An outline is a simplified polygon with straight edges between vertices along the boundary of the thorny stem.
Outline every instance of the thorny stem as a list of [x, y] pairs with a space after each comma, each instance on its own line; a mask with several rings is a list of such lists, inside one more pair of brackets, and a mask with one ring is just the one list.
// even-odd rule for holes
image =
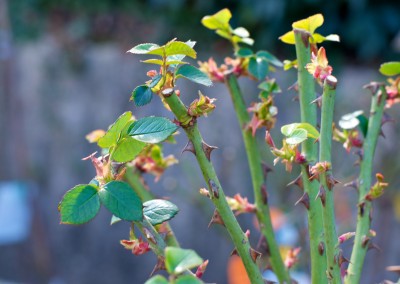
[[138, 227], [142, 234], [142, 235], [146, 237], [153, 252], [159, 257], [165, 258], [164, 257], [164, 253], [166, 246], [166, 245], [163, 238], [162, 237], [151, 224], [147, 219], [148, 218], [144, 217], [142, 222], [134, 222], [134, 224]]
[[[128, 167], [128, 169], [125, 174], [125, 179], [139, 196], [143, 202], [151, 200], [155, 198], [153, 194], [147, 189], [142, 178], [137, 170], [133, 167]], [[165, 237], [165, 241], [168, 246], [179, 247], [180, 247], [178, 240], [177, 240], [173, 231], [169, 224], [170, 223], [166, 223], [166, 228], [168, 232], [166, 236]]]
[[229, 90], [231, 97], [241, 128], [249, 165], [252, 180], [255, 199], [255, 203], [257, 208], [256, 212], [262, 234], [264, 235], [267, 241], [271, 265], [273, 270], [277, 276], [280, 283], [291, 283], [291, 278], [284, 264], [274, 235], [269, 208], [267, 201], [266, 190], [263, 186], [265, 186], [265, 178], [258, 149], [257, 142], [250, 129], [246, 129], [246, 125], [249, 123], [250, 119], [236, 76], [231, 74], [226, 77], [225, 82]]
[[[321, 200], [323, 205], [323, 219], [326, 242], [325, 251], [326, 249], [327, 263], [327, 275], [331, 283], [341, 283], [340, 265], [335, 259], [335, 255], [338, 255], [338, 250], [337, 246], [338, 239], [336, 231], [335, 222], [334, 202], [333, 185], [328, 179], [332, 179], [330, 169], [329, 171], [321, 174], [319, 179], [323, 196]], [[332, 128], [335, 97], [337, 80], [334, 76], [329, 76], [325, 79], [322, 98], [321, 120], [320, 143], [319, 161], [331, 163], [331, 154]]]
[[[319, 190], [319, 185], [316, 180], [310, 181], [308, 173], [308, 166], [302, 166], [301, 168], [304, 190], [309, 196], [308, 222], [309, 230], [311, 265], [311, 273], [312, 283], [327, 283], [326, 270], [326, 259], [325, 252], [320, 253], [319, 247], [325, 245], [325, 238], [323, 232], [322, 205], [320, 201], [315, 199]], [[315, 100], [315, 85], [313, 76], [306, 71], [305, 65], [311, 61], [311, 57], [309, 39], [309, 33], [304, 30], [294, 29], [295, 37], [295, 42], [298, 70], [298, 83], [301, 117], [301, 122], [310, 124], [315, 127], [316, 126], [317, 114], [316, 105], [311, 102]], [[317, 158], [317, 146], [310, 138], [302, 143], [302, 151], [308, 162], [315, 162]]]
[[[193, 124], [183, 127], [190, 142], [192, 143], [196, 158], [202, 172], [204, 179], [208, 185], [210, 197], [223, 221], [234, 244], [238, 253], [242, 260], [245, 267], [251, 283], [264, 283], [262, 276], [256, 262], [252, 259], [251, 252], [251, 248], [248, 239], [242, 230], [226, 200], [225, 195], [212, 164], [209, 160], [203, 148], [203, 140], [196, 123], [193, 120]], [[175, 92], [172, 92], [165, 96], [165, 101], [169, 106], [171, 110], [179, 121], [182, 122], [187, 121], [188, 118], [187, 109]]]
[[369, 191], [371, 186], [371, 179], [374, 155], [378, 138], [380, 134], [382, 118], [387, 95], [384, 87], [380, 86], [376, 83], [369, 85], [376, 88], [372, 98], [370, 114], [367, 133], [363, 146], [363, 157], [361, 163], [359, 181], [359, 208], [358, 212], [356, 234], [347, 275], [345, 278], [345, 283], [348, 284], [359, 283], [366, 253], [368, 249], [369, 242], [367, 238], [369, 233], [371, 222], [370, 216], [372, 207], [371, 201], [364, 200]]

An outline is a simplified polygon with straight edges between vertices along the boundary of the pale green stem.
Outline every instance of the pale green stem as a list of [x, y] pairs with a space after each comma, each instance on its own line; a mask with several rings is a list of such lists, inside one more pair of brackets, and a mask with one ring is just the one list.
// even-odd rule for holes
[[[255, 261], [252, 257], [251, 248], [248, 239], [242, 230], [227, 202], [224, 192], [212, 164], [206, 155], [207, 147], [203, 144], [203, 140], [196, 123], [193, 119], [192, 121], [192, 125], [182, 126], [193, 148], [196, 158], [209, 189], [210, 197], [223, 221], [226, 228], [235, 246], [237, 251], [243, 262], [251, 283], [264, 283], [259, 269]], [[165, 100], [176, 117], [178, 121], [183, 122], [191, 120], [187, 113], [187, 109], [177, 95], [173, 92], [165, 94]]]
[[350, 262], [345, 280], [345, 284], [351, 284], [360, 283], [361, 275], [366, 253], [367, 252], [369, 243], [368, 238], [371, 222], [371, 210], [372, 206], [371, 202], [366, 200], [365, 198], [371, 187], [371, 179], [373, 164], [373, 159], [376, 147], [377, 141], [381, 131], [381, 123], [387, 95], [384, 87], [377, 84], [372, 84], [371, 86], [376, 89], [373, 95], [371, 104], [370, 117], [368, 123], [367, 135], [363, 144], [363, 155], [360, 167], [359, 186], [359, 207], [357, 219], [357, 225], [355, 239], [351, 256]]
[[[338, 256], [338, 249], [337, 245], [338, 239], [336, 231], [335, 220], [333, 184], [333, 180], [331, 174], [331, 170], [330, 170], [320, 175], [321, 192], [322, 196], [321, 200], [324, 200], [323, 207], [323, 219], [326, 242], [325, 251], [326, 249], [327, 265], [327, 275], [330, 283], [341, 283], [341, 278], [340, 267], [337, 260], [335, 262], [335, 255]], [[325, 81], [323, 90], [322, 101], [321, 118], [320, 145], [319, 160], [321, 163], [328, 162], [331, 166], [331, 155], [332, 133], [333, 116], [337, 79], [332, 76], [328, 76]]]
[[[308, 166], [302, 166], [301, 168], [304, 190], [309, 199], [308, 221], [310, 245], [311, 267], [311, 277], [312, 283], [327, 283], [326, 268], [326, 259], [325, 250], [320, 248], [325, 248], [325, 238], [323, 232], [322, 205], [320, 201], [315, 199], [318, 194], [319, 188], [319, 184], [317, 180], [309, 181]], [[309, 38], [309, 33], [304, 30], [299, 30], [295, 29], [295, 42], [298, 70], [298, 83], [301, 117], [301, 122], [310, 124], [316, 128], [317, 114], [316, 104], [312, 103], [316, 98], [315, 91], [315, 84], [313, 76], [305, 69], [306, 64], [311, 62], [311, 56]], [[312, 139], [307, 139], [302, 145], [302, 152], [308, 163], [317, 161], [317, 146]]]
[[268, 246], [270, 260], [272, 268], [281, 283], [290, 283], [291, 279], [289, 273], [284, 264], [274, 235], [269, 208], [267, 201], [267, 194], [265, 186], [265, 179], [262, 166], [261, 159], [257, 142], [251, 131], [247, 126], [250, 121], [250, 117], [245, 104], [236, 76], [231, 74], [226, 77], [225, 82], [229, 90], [236, 114], [241, 128], [249, 165], [255, 199], [255, 204], [257, 208], [257, 212], [256, 212], [260, 227], [262, 233], [266, 239]]

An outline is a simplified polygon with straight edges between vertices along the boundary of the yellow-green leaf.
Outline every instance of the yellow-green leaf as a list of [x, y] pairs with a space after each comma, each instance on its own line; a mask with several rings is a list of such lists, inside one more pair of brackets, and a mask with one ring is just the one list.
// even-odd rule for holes
[[400, 62], [389, 62], [381, 64], [379, 71], [384, 75], [389, 76], [394, 76], [400, 74]]
[[111, 125], [107, 131], [104, 136], [101, 137], [98, 141], [98, 146], [102, 148], [108, 148], [115, 145], [118, 141], [118, 140], [121, 136], [121, 132], [124, 130], [128, 123], [129, 123], [133, 120], [132, 115], [133, 114], [129, 111], [124, 113]]
[[279, 37], [279, 39], [283, 42], [289, 44], [295, 44], [295, 40], [294, 33], [293, 31], [290, 31]]
[[229, 9], [226, 8], [218, 12], [213, 15], [205, 16], [201, 21], [202, 24], [209, 29], [213, 30], [220, 29], [224, 29], [229, 28], [229, 22], [232, 16], [231, 11], [230, 13]]
[[293, 28], [302, 29], [303, 29], [313, 34], [318, 27], [322, 26], [324, 19], [322, 14], [316, 14], [305, 19], [294, 22], [292, 25]]

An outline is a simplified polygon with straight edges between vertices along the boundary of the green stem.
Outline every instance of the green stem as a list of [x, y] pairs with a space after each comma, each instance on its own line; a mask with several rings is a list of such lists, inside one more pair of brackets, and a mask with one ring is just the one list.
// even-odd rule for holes
[[255, 137], [252, 135], [251, 130], [246, 128], [247, 125], [250, 121], [250, 117], [245, 104], [236, 76], [231, 74], [226, 77], [225, 82], [229, 90], [236, 114], [241, 128], [249, 165], [252, 180], [253, 188], [257, 210], [256, 214], [259, 222], [261, 231], [267, 241], [271, 265], [273, 270], [281, 283], [285, 282], [290, 284], [291, 280], [289, 273], [284, 264], [274, 235], [269, 208], [267, 201], [266, 192], [263, 194], [263, 187], [265, 184], [265, 178], [263, 172], [260, 155]]
[[[204, 179], [208, 185], [210, 197], [223, 221], [234, 244], [238, 253], [242, 260], [248, 275], [251, 283], [264, 283], [259, 269], [252, 257], [250, 244], [248, 239], [242, 230], [226, 200], [225, 195], [212, 164], [207, 157], [207, 148], [204, 144], [202, 137], [195, 121], [192, 121], [192, 124], [184, 127], [183, 128], [192, 146], [198, 163], [202, 172]], [[188, 121], [187, 109], [177, 95], [172, 91], [171, 93], [165, 94], [165, 101], [169, 106], [171, 110], [179, 121], [182, 122]]]
[[368, 249], [368, 242], [367, 238], [369, 234], [371, 220], [370, 215], [372, 206], [371, 202], [366, 200], [365, 197], [369, 192], [371, 185], [371, 177], [372, 173], [374, 152], [375, 152], [377, 141], [380, 134], [382, 118], [387, 95], [384, 86], [379, 86], [375, 83], [370, 85], [376, 89], [372, 98], [370, 114], [367, 133], [363, 146], [363, 156], [360, 167], [359, 186], [359, 210], [357, 218], [357, 223], [356, 234], [352, 253], [347, 275], [344, 282], [347, 284], [359, 283], [366, 253]]
[[[143, 180], [138, 171], [138, 170], [133, 167], [127, 167], [127, 170], [125, 174], [125, 178], [127, 181], [139, 196], [141, 198], [142, 202], [148, 201], [154, 199], [155, 197], [146, 187]], [[165, 241], [168, 246], [179, 247], [180, 247], [179, 243], [169, 223], [166, 223], [166, 228], [168, 232], [165, 237]]]
[[[145, 236], [148, 241], [151, 248], [154, 253], [159, 257], [165, 258], [164, 257], [164, 253], [166, 246], [166, 245], [163, 238], [162, 237], [151, 224], [148, 220], [147, 218], [143, 218], [143, 221], [139, 222], [134, 222], [141, 232], [143, 236]], [[150, 234], [150, 236], [147, 235]]]
[[[311, 268], [311, 273], [312, 283], [327, 283], [326, 270], [326, 258], [324, 250], [320, 250], [325, 246], [325, 238], [323, 233], [322, 204], [314, 198], [318, 195], [319, 187], [318, 180], [309, 181], [308, 166], [303, 166], [301, 171], [302, 175], [304, 190], [309, 199], [308, 220], [310, 244]], [[298, 83], [301, 117], [301, 122], [310, 124], [316, 128], [317, 112], [316, 105], [312, 103], [315, 99], [315, 84], [313, 76], [305, 69], [306, 64], [311, 62], [311, 57], [309, 39], [309, 33], [303, 30], [294, 29], [295, 42], [298, 70]], [[317, 159], [317, 146], [311, 139], [307, 139], [302, 145], [302, 152], [305, 156], [308, 162], [315, 162]]]
[[[326, 244], [325, 248], [327, 259], [327, 275], [331, 283], [341, 283], [341, 278], [340, 267], [335, 259], [335, 255], [338, 255], [338, 249], [337, 245], [338, 239], [336, 231], [335, 221], [334, 200], [332, 179], [330, 169], [329, 171], [320, 175], [321, 192], [322, 196], [324, 232], [325, 232]], [[320, 143], [319, 161], [322, 163], [327, 162], [331, 166], [331, 154], [332, 128], [335, 97], [337, 80], [334, 76], [329, 76], [325, 79], [322, 99], [321, 120]]]

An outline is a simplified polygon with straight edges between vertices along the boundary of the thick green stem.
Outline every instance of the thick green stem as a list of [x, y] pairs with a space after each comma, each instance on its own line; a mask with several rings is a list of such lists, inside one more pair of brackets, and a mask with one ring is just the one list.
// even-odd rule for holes
[[376, 147], [377, 141], [381, 131], [381, 125], [383, 113], [387, 95], [384, 87], [375, 83], [370, 85], [374, 92], [372, 99], [367, 134], [363, 146], [363, 155], [360, 168], [359, 185], [359, 208], [358, 212], [356, 234], [352, 253], [347, 275], [344, 282], [347, 284], [359, 283], [366, 253], [368, 249], [369, 241], [368, 237], [370, 228], [371, 218], [371, 210], [372, 206], [371, 202], [365, 199], [371, 187], [371, 179], [373, 164], [373, 159]]
[[[325, 238], [323, 232], [322, 205], [320, 201], [314, 199], [318, 195], [319, 187], [318, 180], [309, 181], [308, 166], [303, 166], [301, 171], [302, 175], [304, 190], [309, 199], [308, 219], [310, 246], [311, 264], [311, 273], [312, 283], [327, 283], [326, 270], [326, 259], [324, 247], [325, 245]], [[298, 84], [301, 115], [301, 122], [310, 124], [316, 128], [317, 114], [316, 105], [312, 103], [315, 99], [315, 84], [313, 76], [305, 69], [306, 64], [311, 62], [311, 58], [309, 38], [309, 32], [295, 29], [295, 42], [298, 70]], [[309, 163], [317, 161], [317, 146], [311, 139], [307, 139], [302, 145], [302, 152]]]
[[261, 231], [267, 241], [271, 265], [273, 270], [281, 283], [291, 283], [291, 278], [284, 264], [274, 235], [269, 208], [267, 201], [267, 195], [265, 187], [265, 178], [263, 172], [260, 155], [255, 137], [252, 135], [251, 130], [246, 128], [247, 125], [250, 121], [250, 117], [245, 104], [236, 76], [231, 74], [226, 77], [226, 84], [229, 90], [236, 114], [241, 128], [249, 165], [252, 180], [253, 188], [257, 210], [256, 214], [259, 222]]
[[[245, 235], [235, 217], [226, 200], [225, 195], [212, 164], [209, 159], [209, 155], [211, 150], [208, 145], [204, 144], [202, 137], [197, 126], [196, 122], [192, 121], [192, 124], [183, 127], [189, 140], [191, 150], [195, 153], [196, 158], [209, 189], [210, 197], [223, 221], [234, 244], [238, 253], [242, 260], [245, 267], [251, 283], [264, 283], [263, 279], [252, 253], [248, 238]], [[171, 110], [179, 121], [182, 122], [188, 121], [187, 109], [177, 95], [173, 92], [165, 94], [165, 101], [169, 106]]]
[[[341, 278], [340, 267], [337, 260], [335, 262], [335, 254], [337, 257], [339, 252], [337, 246], [338, 239], [336, 231], [335, 220], [333, 185], [333, 181], [330, 169], [328, 171], [320, 175], [320, 196], [323, 207], [323, 219], [326, 242], [325, 251], [326, 249], [327, 265], [327, 275], [331, 283], [341, 283]], [[326, 162], [331, 164], [331, 156], [332, 128], [335, 98], [337, 79], [332, 76], [328, 76], [325, 81], [322, 98], [321, 121], [319, 162], [323, 163]]]
[[[147, 189], [142, 178], [139, 173], [136, 169], [132, 167], [128, 167], [126, 172], [125, 175], [126, 180], [132, 187], [139, 196], [143, 202], [154, 199], [155, 198], [153, 194]], [[168, 232], [165, 237], [165, 241], [168, 246], [179, 247], [180, 247], [178, 240], [177, 240], [173, 231], [169, 224], [170, 223], [166, 223], [166, 228]]]

